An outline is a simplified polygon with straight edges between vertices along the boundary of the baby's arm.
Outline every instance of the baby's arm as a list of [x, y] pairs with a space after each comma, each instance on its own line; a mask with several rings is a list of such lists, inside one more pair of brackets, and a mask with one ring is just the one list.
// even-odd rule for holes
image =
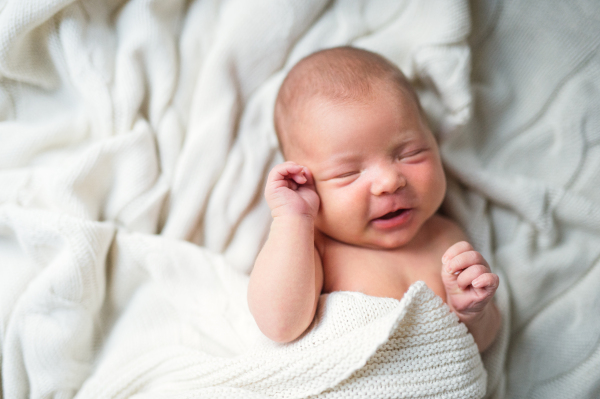
[[320, 201], [314, 187], [314, 183], [310, 170], [292, 162], [287, 162], [273, 168], [268, 177], [265, 194], [273, 219], [268, 239], [258, 256], [251, 275], [248, 290], [248, 301], [250, 310], [262, 332], [271, 339], [278, 342], [289, 342], [298, 337], [311, 323], [315, 313], [318, 299], [322, 289], [323, 273], [320, 257], [315, 247], [314, 236], [314, 218], [318, 210]]
[[501, 315], [492, 298], [499, 284], [499, 277], [490, 270], [489, 266], [481, 254], [473, 249], [471, 245], [464, 240], [453, 245], [447, 250], [442, 258], [442, 278], [446, 288], [447, 302], [450, 308], [457, 314], [459, 318], [467, 327], [477, 343], [480, 352], [484, 351], [493, 343], [501, 324]]

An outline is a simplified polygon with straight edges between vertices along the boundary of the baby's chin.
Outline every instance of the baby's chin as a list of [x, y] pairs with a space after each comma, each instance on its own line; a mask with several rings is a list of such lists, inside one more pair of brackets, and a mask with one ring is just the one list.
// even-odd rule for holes
[[328, 234], [325, 232], [321, 232], [329, 238], [344, 244], [354, 246], [378, 250], [393, 250], [401, 248], [409, 244], [414, 237], [413, 236], [396, 232], [394, 233], [391, 232], [383, 235], [379, 235], [375, 237], [364, 236], [360, 237], [355, 237], [337, 234]]
[[409, 244], [412, 240], [409, 238], [394, 237], [390, 238], [381, 239], [368, 241], [364, 242], [363, 247], [374, 249], [383, 250], [393, 250], [398, 249], [404, 247]]

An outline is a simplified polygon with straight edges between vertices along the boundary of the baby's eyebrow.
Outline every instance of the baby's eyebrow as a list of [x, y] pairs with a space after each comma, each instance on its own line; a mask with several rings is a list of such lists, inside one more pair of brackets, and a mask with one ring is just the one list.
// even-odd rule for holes
[[323, 180], [328, 180], [337, 176], [338, 174], [348, 172], [353, 166], [359, 162], [360, 158], [355, 155], [348, 154], [346, 155], [334, 156], [328, 159], [319, 169], [317, 174], [321, 176]]
[[421, 146], [426, 145], [426, 142], [422, 138], [411, 135], [406, 135], [403, 139], [391, 144], [390, 149], [390, 153], [395, 153], [402, 152], [406, 148], [416, 145]]
[[359, 155], [353, 154], [345, 154], [347, 155], [332, 156], [328, 158], [326, 162], [322, 163], [321, 172], [328, 175], [334, 173], [336, 173], [343, 169], [344, 170], [351, 168], [356, 164], [360, 163], [361, 159]]
[[392, 142], [392, 146], [396, 149], [398, 149], [402, 147], [404, 147], [418, 140], [419, 139], [418, 135], [413, 132], [409, 131], [407, 131], [398, 139]]
[[351, 163], [359, 161], [360, 157], [358, 154], [353, 154], [349, 153], [351, 154], [345, 154], [335, 155], [329, 158], [327, 162], [327, 166], [329, 167], [334, 166], [332, 167], [338, 166], [343, 163]]

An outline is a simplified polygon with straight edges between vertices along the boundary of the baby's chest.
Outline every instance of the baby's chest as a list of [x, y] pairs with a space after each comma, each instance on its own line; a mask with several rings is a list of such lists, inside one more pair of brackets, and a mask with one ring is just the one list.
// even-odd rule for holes
[[380, 297], [389, 297], [401, 299], [412, 283], [420, 280], [425, 282], [438, 296], [445, 300], [445, 290], [441, 278], [441, 262], [425, 254], [406, 254], [401, 251], [384, 251], [350, 246], [343, 244], [338, 244], [329, 247], [322, 258], [324, 276], [323, 287], [323, 292], [327, 293], [337, 291], [357, 291], [368, 295]]

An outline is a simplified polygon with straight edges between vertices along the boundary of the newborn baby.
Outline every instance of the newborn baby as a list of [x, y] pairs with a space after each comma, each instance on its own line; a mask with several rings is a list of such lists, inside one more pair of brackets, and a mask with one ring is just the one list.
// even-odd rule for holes
[[275, 105], [275, 126], [286, 162], [273, 168], [268, 177], [265, 194], [273, 219], [268, 239], [258, 256], [251, 275], [248, 292], [249, 307], [261, 331], [273, 341], [288, 342], [300, 336], [313, 320], [320, 294], [336, 291], [358, 291], [368, 295], [401, 299], [413, 282], [422, 280], [440, 297], [469, 329], [480, 351], [484, 351], [494, 340], [500, 325], [500, 314], [492, 299], [499, 282], [498, 276], [492, 273], [486, 261], [466, 240], [466, 236], [454, 222], [436, 213], [445, 195], [446, 181], [435, 139], [427, 125], [415, 92], [399, 69], [382, 56], [348, 46], [320, 51], [305, 58], [292, 68], [281, 86]]

